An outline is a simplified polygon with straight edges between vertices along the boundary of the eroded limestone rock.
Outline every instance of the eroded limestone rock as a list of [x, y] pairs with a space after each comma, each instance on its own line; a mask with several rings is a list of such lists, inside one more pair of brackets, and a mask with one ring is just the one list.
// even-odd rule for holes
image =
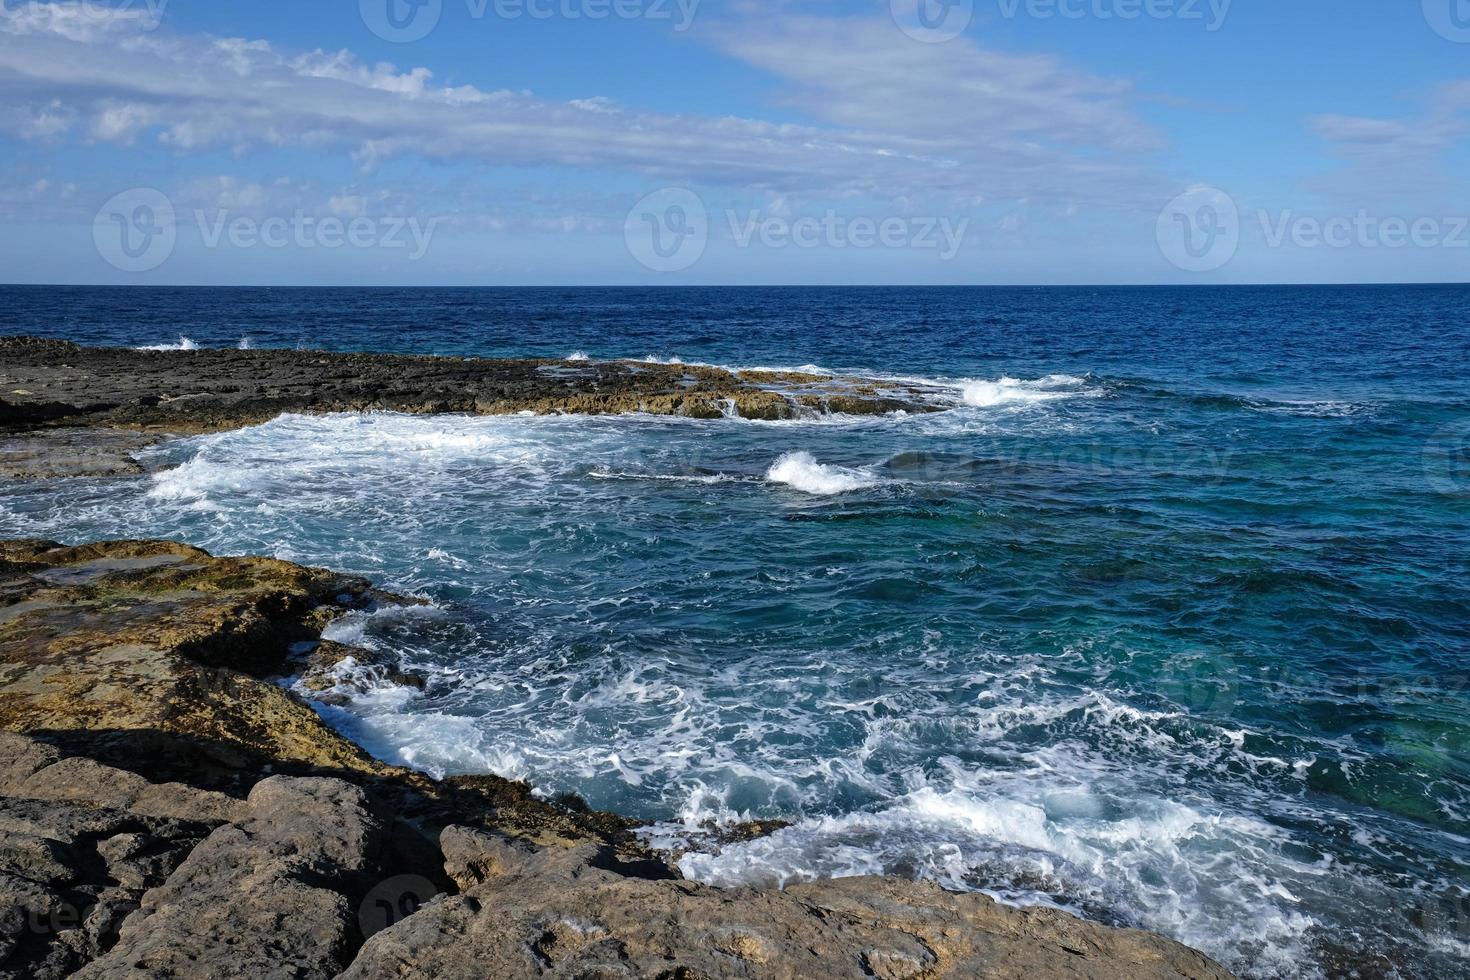
[[356, 911], [353, 897], [364, 895], [383, 848], [387, 822], [362, 790], [341, 780], [277, 777], [260, 782], [250, 794], [246, 817], [238, 823], [219, 828], [195, 848], [164, 884], [144, 894], [140, 908], [123, 922], [116, 947], [76, 974], [81, 979], [132, 978], [296, 977], [305, 979], [334, 977], [346, 963], [353, 945]]
[[1069, 978], [1096, 980], [1226, 980], [1230, 975], [1201, 954], [1155, 935], [1094, 925], [1053, 910], [1020, 910], [1002, 906], [985, 896], [951, 894], [933, 885], [882, 878], [859, 878], [800, 885], [785, 890], [719, 889], [684, 881], [649, 881], [598, 868], [596, 847], [526, 850], [502, 839], [450, 829], [441, 836], [449, 875], [466, 888], [461, 895], [439, 899], [368, 941], [342, 979], [435, 978], [442, 980], [509, 980], [526, 977], [667, 978], [769, 978], [773, 980], [826, 980], [830, 978], [1047, 980]]

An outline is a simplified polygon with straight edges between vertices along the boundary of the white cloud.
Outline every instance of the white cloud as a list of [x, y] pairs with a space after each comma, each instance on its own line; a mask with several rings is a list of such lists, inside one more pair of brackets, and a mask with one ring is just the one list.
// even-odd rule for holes
[[92, 134], [97, 140], [106, 141], [130, 142], [137, 132], [151, 123], [154, 117], [153, 111], [150, 107], [135, 103], [123, 103], [102, 108], [95, 118], [92, 127]]
[[1445, 157], [1470, 137], [1470, 81], [1445, 84], [1432, 91], [1416, 114], [1396, 119], [1332, 114], [1319, 115], [1310, 120], [1314, 133], [1326, 143], [1328, 151], [1341, 162], [1338, 169], [1310, 180], [1308, 187], [1348, 207], [1387, 210], [1463, 213], [1463, 177], [1452, 172]]
[[884, 21], [861, 18], [790, 17], [755, 19], [739, 27], [716, 29], [714, 43], [732, 55], [786, 79], [798, 86], [788, 100], [817, 118], [852, 129], [901, 135], [962, 155], [979, 146], [1027, 155], [1040, 146], [1089, 146], [1128, 150], [1155, 148], [1160, 138], [1131, 111], [1131, 84], [1071, 69], [1052, 56], [1014, 55], [986, 49], [962, 37], [943, 44], [915, 44]]
[[365, 172], [402, 155], [530, 168], [550, 165], [635, 171], [663, 181], [732, 186], [792, 194], [915, 198], [938, 193], [955, 202], [1033, 197], [1054, 202], [1129, 206], [1161, 194], [1132, 155], [1155, 144], [1156, 136], [1130, 111], [1128, 84], [1069, 70], [1055, 58], [1003, 56], [961, 41], [945, 45], [916, 45], [884, 19], [785, 19], [781, 36], [759, 27], [727, 26], [711, 37], [720, 49], [788, 82], [790, 103], [815, 121], [796, 125], [758, 119], [638, 112], [597, 96], [562, 103], [519, 91], [440, 86], [428, 68], [365, 64], [349, 52], [284, 53], [265, 41], [153, 34], [142, 10], [82, 16], [52, 3], [0, 9], [0, 124], [26, 138], [73, 136], [122, 143], [150, 138], [181, 152], [290, 145], [349, 154]]

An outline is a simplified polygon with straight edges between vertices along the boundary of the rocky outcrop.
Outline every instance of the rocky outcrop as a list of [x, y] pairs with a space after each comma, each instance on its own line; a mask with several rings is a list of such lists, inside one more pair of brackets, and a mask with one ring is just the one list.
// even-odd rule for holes
[[532, 851], [501, 840], [452, 828], [441, 837], [448, 875], [462, 888], [461, 895], [440, 897], [413, 915], [372, 937], [343, 976], [345, 980], [385, 980], [407, 976], [458, 978], [493, 977], [788, 978], [792, 980], [959, 978], [1117, 978], [1226, 978], [1228, 974], [1199, 954], [1147, 933], [1107, 929], [1052, 910], [1020, 910], [1004, 907], [984, 896], [950, 894], [933, 885], [878, 878], [857, 878], [792, 886], [786, 890], [717, 889], [685, 881], [653, 881], [631, 878], [597, 867], [595, 848]]
[[525, 785], [483, 775], [438, 781], [373, 760], [333, 731], [274, 678], [283, 673], [330, 670], [335, 660], [364, 652], [320, 643], [320, 629], [337, 614], [395, 600], [357, 578], [261, 558], [222, 558], [169, 542], [118, 542], [78, 547], [26, 540], [0, 543], [0, 978], [408, 977], [491, 980], [528, 977], [709, 978], [1226, 978], [1228, 974], [1201, 955], [1160, 937], [1087, 923], [1056, 911], [1010, 909], [985, 898], [894, 879], [852, 879], [773, 890], [719, 889], [685, 881], [661, 856], [643, 849], [623, 818], [590, 810], [578, 800], [541, 801]]
[[0, 734], [0, 977], [66, 977], [114, 946], [123, 920], [137, 908], [146, 890], [163, 884], [215, 826], [240, 814], [235, 802], [217, 794], [201, 793], [184, 786], [157, 786], [132, 773], [111, 769], [85, 759], [64, 757], [55, 747], [10, 734]]
[[[144, 351], [83, 347], [67, 342], [11, 336], [0, 341], [0, 430], [22, 431], [59, 425], [202, 432], [264, 422], [284, 412], [340, 412], [382, 410], [420, 414], [457, 413], [488, 415], [531, 413], [616, 414], [634, 412], [716, 419], [734, 412], [745, 418], [770, 420], [829, 410], [857, 414], [936, 410], [921, 394], [900, 384], [877, 386], [873, 382], [791, 372], [730, 371], [701, 365], [461, 358], [276, 350]], [[23, 443], [0, 452], [0, 464], [18, 472], [36, 465]]]
[[138, 908], [121, 924], [116, 945], [75, 975], [81, 980], [141, 980], [161, 977], [182, 978], [291, 976], [303, 980], [325, 980], [336, 975], [349, 959], [357, 933], [355, 899], [364, 896], [383, 852], [387, 821], [361, 790], [340, 780], [273, 777], [260, 782], [250, 794], [243, 820], [220, 827], [196, 846], [163, 884], [145, 893]]
[[632, 822], [587, 810], [578, 800], [556, 805], [538, 800], [527, 786], [490, 776], [458, 777], [440, 782], [376, 761], [325, 724], [311, 707], [277, 682], [283, 676], [323, 669], [336, 659], [352, 655], [401, 677], [407, 674], [366, 651], [320, 641], [321, 630], [339, 615], [385, 603], [416, 602], [376, 591], [363, 579], [264, 558], [216, 558], [199, 549], [166, 541], [127, 541], [72, 547], [45, 541], [0, 541], [0, 730], [41, 736], [71, 753], [148, 776], [242, 797], [263, 774], [330, 775], [363, 779], [398, 812], [440, 819], [489, 819], [534, 839], [617, 843], [637, 858], [647, 857], [628, 832]]

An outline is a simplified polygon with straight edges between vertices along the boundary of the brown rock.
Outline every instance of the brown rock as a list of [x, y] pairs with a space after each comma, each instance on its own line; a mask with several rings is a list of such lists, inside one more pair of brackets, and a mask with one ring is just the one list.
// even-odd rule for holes
[[375, 865], [383, 845], [385, 823], [361, 790], [339, 780], [273, 778], [260, 783], [250, 795], [248, 816], [241, 823], [220, 828], [196, 848], [162, 886], [145, 894], [140, 908], [124, 921], [116, 947], [77, 973], [78, 978], [159, 978], [269, 977], [328, 978], [338, 974], [350, 953], [355, 927], [355, 904], [347, 897], [364, 891], [364, 874]]
[[[1048, 910], [1016, 910], [983, 896], [950, 894], [932, 885], [869, 877], [804, 885], [784, 891], [724, 890], [683, 882], [640, 880], [593, 867], [588, 850], [545, 850], [527, 859], [504, 860], [499, 842], [489, 845], [491, 872], [461, 896], [438, 900], [368, 941], [342, 980], [410, 977], [489, 980], [542, 976], [765, 978], [777, 980], [976, 978], [1131, 980], [1226, 980], [1230, 975], [1199, 953], [1151, 934], [1106, 928]], [[462, 853], [471, 843], [461, 838], [455, 843]]]
[[[646, 413], [718, 420], [730, 405], [746, 418], [778, 419], [831, 410], [863, 414], [935, 411], [919, 392], [896, 385], [880, 392], [864, 381], [790, 372], [730, 372], [713, 367], [625, 362], [568, 363], [552, 361], [400, 356], [287, 350], [213, 350], [156, 352], [84, 347], [33, 338], [0, 338], [0, 381], [10, 401], [0, 403], [0, 428], [21, 431], [68, 426], [115, 430], [147, 430], [148, 435], [211, 431], [264, 422], [284, 412], [346, 412], [384, 410], [411, 413], [515, 414], [520, 412], [593, 414]], [[124, 436], [101, 435], [91, 440], [73, 435], [53, 436], [49, 454], [28, 443], [0, 444], [0, 471], [37, 475], [115, 471], [131, 464]]]

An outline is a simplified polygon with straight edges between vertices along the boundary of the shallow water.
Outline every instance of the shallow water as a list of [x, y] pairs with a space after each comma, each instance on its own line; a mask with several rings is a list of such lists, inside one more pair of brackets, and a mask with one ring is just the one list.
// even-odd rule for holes
[[[874, 872], [912, 874], [1172, 934], [1251, 976], [1458, 975], [1470, 968], [1470, 645], [1467, 289], [422, 291], [0, 290], [0, 329], [111, 343], [288, 346], [663, 359], [861, 371], [922, 381], [941, 414], [789, 421], [358, 416], [298, 417], [149, 450], [147, 480], [0, 486], [0, 535], [172, 536], [222, 552], [263, 553], [367, 574], [436, 605], [345, 620], [333, 636], [392, 650], [432, 680], [427, 692], [384, 687], [326, 715], [381, 756], [438, 773], [497, 771], [649, 820], [654, 841], [688, 846], [684, 872], [720, 884]], [[763, 841], [712, 849], [707, 823], [778, 816], [796, 824]]]

